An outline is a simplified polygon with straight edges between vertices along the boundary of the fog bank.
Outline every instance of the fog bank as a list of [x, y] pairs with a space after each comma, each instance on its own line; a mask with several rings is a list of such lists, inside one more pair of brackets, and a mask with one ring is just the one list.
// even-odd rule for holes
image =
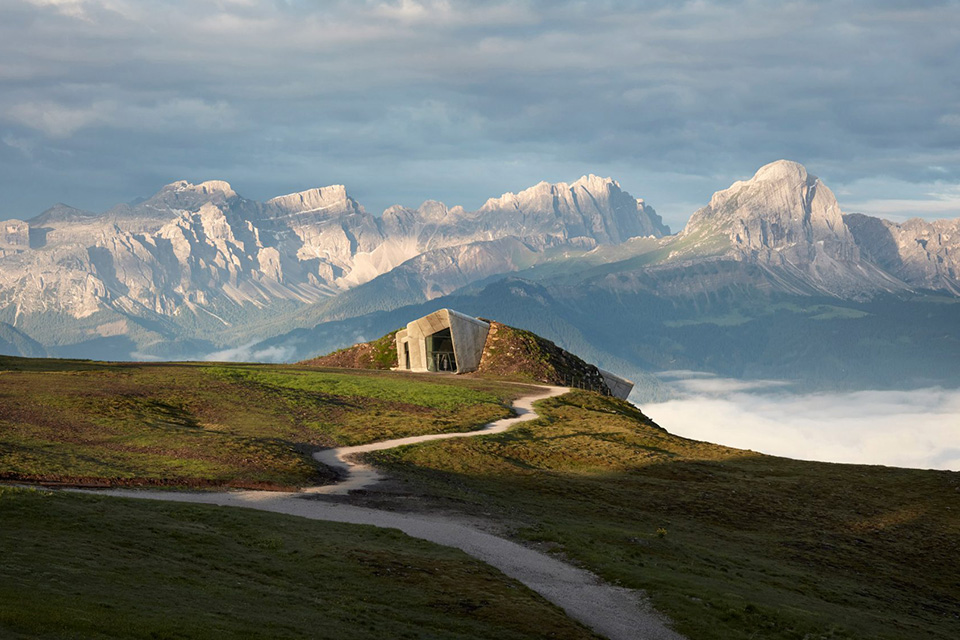
[[678, 394], [678, 398], [664, 402], [642, 405], [643, 411], [661, 426], [676, 435], [798, 459], [960, 471], [960, 390], [931, 388], [903, 391], [863, 391], [844, 393], [795, 394], [789, 392], [786, 384], [779, 381], [746, 381], [725, 379], [694, 372], [669, 372], [660, 375]]

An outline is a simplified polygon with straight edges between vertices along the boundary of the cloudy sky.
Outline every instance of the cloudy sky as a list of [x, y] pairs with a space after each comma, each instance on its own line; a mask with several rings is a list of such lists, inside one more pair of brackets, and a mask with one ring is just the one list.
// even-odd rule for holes
[[547, 181], [571, 181], [588, 172], [616, 177], [624, 188], [654, 205], [676, 229], [713, 192], [781, 157], [800, 161], [835, 190], [844, 208], [898, 218], [914, 214], [935, 217], [960, 216], [960, 0], [856, 0], [771, 2], [762, 0], [511, 2], [439, 0], [342, 1], [162, 0], [0, 0], [0, 217], [30, 217], [58, 200], [96, 211], [155, 191], [173, 180], [227, 179], [244, 196], [258, 198], [339, 182], [375, 214], [394, 202], [413, 206], [429, 197], [476, 208], [486, 197]]

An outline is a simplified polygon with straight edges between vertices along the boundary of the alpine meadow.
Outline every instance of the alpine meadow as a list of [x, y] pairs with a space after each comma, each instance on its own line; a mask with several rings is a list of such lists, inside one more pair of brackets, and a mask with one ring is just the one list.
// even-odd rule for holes
[[9, 0], [0, 4], [0, 637], [15, 639], [265, 639], [953, 640], [960, 635], [960, 24], [960, 0], [729, 1], [259, 0]]

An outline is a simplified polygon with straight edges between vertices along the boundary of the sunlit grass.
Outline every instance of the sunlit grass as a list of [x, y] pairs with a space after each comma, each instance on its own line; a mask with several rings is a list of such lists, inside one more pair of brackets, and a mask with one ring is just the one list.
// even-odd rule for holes
[[954, 638], [960, 614], [960, 473], [793, 461], [676, 437], [656, 427], [627, 403], [581, 391], [540, 403], [545, 418], [496, 436], [424, 444], [375, 454], [374, 459], [405, 481], [404, 490], [429, 496], [438, 506], [499, 519], [523, 538], [565, 554], [617, 583], [648, 590], [658, 608], [677, 621], [679, 630], [695, 639], [758, 638], [798, 639], [827, 638]]
[[289, 488], [325, 482], [331, 478], [311, 460], [309, 453], [322, 447], [354, 444], [432, 432], [467, 430], [510, 414], [506, 403], [523, 389], [489, 381], [341, 372], [262, 365], [122, 364], [0, 358], [0, 478], [34, 481], [189, 486], [235, 486]]

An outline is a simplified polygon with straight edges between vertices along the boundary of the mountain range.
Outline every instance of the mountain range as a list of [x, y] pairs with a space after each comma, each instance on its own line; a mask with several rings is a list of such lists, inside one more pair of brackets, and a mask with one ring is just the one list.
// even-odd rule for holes
[[[960, 353], [960, 219], [896, 223], [860, 214], [844, 214], [830, 189], [798, 163], [782, 160], [763, 166], [753, 177], [718, 192], [673, 236], [652, 207], [622, 189], [615, 180], [588, 175], [572, 183], [541, 183], [523, 191], [492, 198], [474, 212], [430, 200], [414, 210], [394, 205], [378, 216], [370, 214], [338, 184], [256, 202], [241, 197], [224, 181], [170, 183], [150, 198], [95, 214], [59, 204], [31, 219], [0, 221], [0, 353], [121, 359], [184, 358], [301, 359], [380, 335], [433, 308], [449, 306], [529, 328], [607, 369], [641, 378], [663, 368], [691, 368], [739, 376], [776, 375], [810, 382], [848, 380], [852, 385], [883, 384], [869, 364], [839, 363], [839, 368], [856, 374], [826, 373], [838, 352], [835, 348], [816, 364], [817, 344], [863, 343], [862, 361], [870, 346], [927, 340], [905, 363], [915, 380], [960, 380], [956, 364], [935, 364]], [[929, 348], [941, 353], [932, 366], [922, 358]], [[767, 344], [733, 346], [766, 335]], [[873, 322], [875, 336], [864, 341], [863, 328]], [[817, 336], [827, 329], [847, 338]], [[723, 344], [699, 344], [708, 335]]]

